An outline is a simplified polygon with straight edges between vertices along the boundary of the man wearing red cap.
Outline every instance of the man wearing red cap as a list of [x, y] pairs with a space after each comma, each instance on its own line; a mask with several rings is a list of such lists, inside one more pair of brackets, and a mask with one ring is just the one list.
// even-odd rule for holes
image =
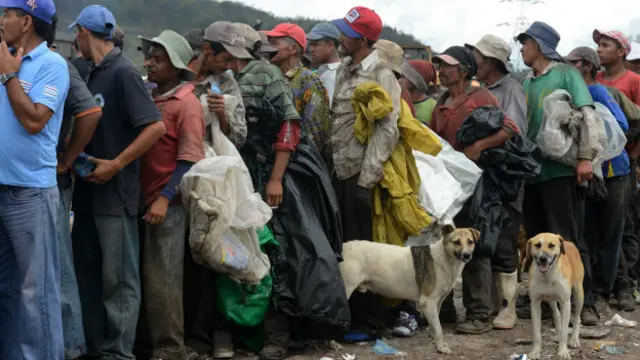
[[[596, 29], [593, 33], [593, 39], [598, 45], [597, 51], [601, 66], [606, 69], [596, 75], [596, 82], [617, 89], [637, 105], [640, 105], [640, 75], [626, 68], [625, 60], [632, 50], [631, 44], [626, 36], [618, 31], [601, 31]], [[634, 234], [634, 227], [639, 225], [634, 224], [632, 215], [635, 211], [633, 202], [628, 198], [628, 214], [626, 218], [625, 229], [622, 244], [624, 256], [623, 267], [633, 268], [638, 261], [638, 240]], [[635, 286], [626, 276], [618, 276], [616, 283], [617, 299], [621, 308], [632, 309], [636, 306], [633, 294]], [[636, 160], [640, 153], [640, 143], [636, 142], [628, 145], [628, 154], [631, 162], [632, 174], [635, 174]], [[636, 192], [636, 179], [633, 175], [629, 177], [631, 194]], [[621, 273], [626, 273], [625, 268]]]
[[276, 26], [273, 30], [265, 32], [271, 44], [279, 50], [272, 58], [271, 62], [280, 68], [292, 89], [296, 110], [300, 114], [303, 127], [321, 152], [326, 142], [326, 134], [330, 125], [330, 103], [328, 94], [320, 78], [309, 69], [303, 66], [301, 62], [302, 56], [306, 50], [307, 40], [305, 32], [299, 25], [284, 23]]
[[[378, 50], [372, 48], [382, 32], [382, 21], [374, 11], [365, 7], [355, 7], [348, 12], [346, 16], [332, 22], [341, 31], [340, 46], [346, 57], [337, 72], [332, 108], [333, 115], [329, 146], [326, 156], [332, 164], [335, 172], [334, 187], [339, 201], [343, 227], [344, 240], [372, 240], [372, 189], [383, 177], [383, 164], [390, 156], [397, 143], [399, 136], [397, 122], [401, 106], [401, 89], [395, 75], [379, 56]], [[354, 135], [355, 114], [351, 101], [355, 88], [365, 82], [373, 82], [379, 84], [389, 95], [393, 104], [393, 111], [385, 118], [379, 120], [370, 141], [366, 144], [361, 144]], [[377, 329], [385, 324], [372, 324], [372, 320], [382, 323], [383, 319], [375, 313], [382, 308], [378, 300], [364, 298], [357, 294], [351, 298], [352, 320], [352, 327], [359, 327], [360, 322]]]

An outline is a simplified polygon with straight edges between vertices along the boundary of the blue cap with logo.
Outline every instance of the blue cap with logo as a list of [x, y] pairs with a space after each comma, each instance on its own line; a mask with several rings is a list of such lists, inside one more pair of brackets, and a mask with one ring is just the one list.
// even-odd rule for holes
[[319, 23], [315, 25], [307, 36], [307, 39], [312, 41], [319, 40], [326, 38], [330, 38], [338, 40], [340, 36], [340, 32], [336, 26], [327, 22]]
[[108, 35], [107, 39], [111, 39], [113, 31], [116, 27], [116, 21], [114, 15], [105, 7], [101, 5], [92, 5], [83, 9], [73, 23], [69, 26], [69, 30], [73, 30], [78, 25], [90, 31], [101, 34]]
[[0, 8], [11, 8], [23, 10], [30, 15], [51, 25], [53, 16], [57, 12], [53, 0], [0, 0]]

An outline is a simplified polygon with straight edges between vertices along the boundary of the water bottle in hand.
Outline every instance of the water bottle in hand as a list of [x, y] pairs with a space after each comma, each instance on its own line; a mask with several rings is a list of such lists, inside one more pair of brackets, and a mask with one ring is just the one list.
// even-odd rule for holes
[[217, 83], [216, 82], [212, 82], [210, 90], [212, 95], [221, 95], [222, 93]]

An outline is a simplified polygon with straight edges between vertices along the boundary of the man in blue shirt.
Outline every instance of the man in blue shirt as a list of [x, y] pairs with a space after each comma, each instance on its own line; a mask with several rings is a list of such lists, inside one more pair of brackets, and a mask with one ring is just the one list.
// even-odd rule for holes
[[73, 254], [83, 315], [88, 354], [90, 358], [117, 360], [135, 360], [132, 352], [140, 308], [139, 247], [137, 216], [140, 206], [139, 159], [165, 132], [165, 127], [158, 109], [144, 86], [140, 73], [113, 43], [113, 34], [116, 24], [113, 14], [103, 6], [93, 5], [83, 9], [71, 26], [82, 57], [92, 62], [92, 66], [86, 78], [87, 86], [102, 109], [102, 115], [95, 132], [85, 151], [96, 165], [95, 170], [84, 178], [76, 177], [73, 196], [74, 226], [72, 232]]
[[56, 147], [62, 121], [64, 103], [69, 86], [69, 72], [65, 59], [50, 50], [45, 40], [56, 27], [55, 6], [52, 0], [0, 0], [4, 12], [0, 20], [1, 36], [4, 41], [0, 46], [0, 146], [0, 243], [0, 359], [61, 360], [64, 356], [60, 302], [60, 279], [56, 221], [59, 199], [56, 183]]
[[[630, 161], [628, 153], [624, 150], [619, 156], [607, 161], [601, 166], [608, 192], [607, 200], [597, 201], [588, 198], [585, 205], [585, 224], [584, 235], [588, 245], [591, 256], [596, 258], [593, 267], [592, 291], [596, 298], [596, 312], [601, 315], [613, 292], [621, 250], [623, 233], [627, 207], [623, 206], [630, 195], [629, 191]], [[603, 104], [613, 115], [624, 132], [628, 131], [629, 126], [626, 118], [620, 106], [613, 98], [606, 87], [596, 82], [595, 77], [600, 67], [600, 62], [596, 51], [588, 47], [577, 47], [565, 59], [574, 65], [581, 73], [587, 85], [594, 102]]]

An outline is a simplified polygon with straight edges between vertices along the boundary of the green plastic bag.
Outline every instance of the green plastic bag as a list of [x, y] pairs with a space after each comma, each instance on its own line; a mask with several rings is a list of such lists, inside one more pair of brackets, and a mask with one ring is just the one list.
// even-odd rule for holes
[[[219, 311], [230, 321], [241, 327], [254, 327], [262, 323], [270, 302], [273, 281], [272, 276], [269, 274], [261, 280], [259, 285], [247, 285], [239, 283], [227, 276], [221, 275], [217, 277], [217, 285], [218, 289], [217, 304]], [[267, 225], [264, 228], [257, 231], [262, 252], [265, 252], [265, 245], [279, 245]]]

